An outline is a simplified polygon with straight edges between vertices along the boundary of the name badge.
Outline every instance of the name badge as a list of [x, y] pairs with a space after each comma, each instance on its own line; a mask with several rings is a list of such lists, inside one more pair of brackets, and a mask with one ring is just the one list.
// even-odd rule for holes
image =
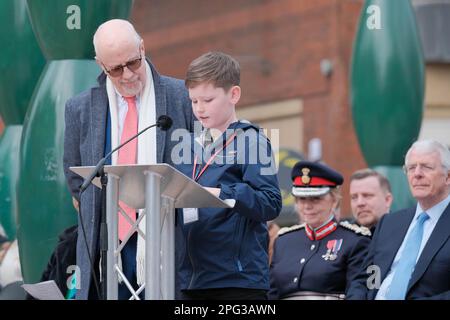
[[183, 208], [183, 216], [184, 224], [186, 224], [194, 222], [198, 220], [198, 209], [196, 208]]

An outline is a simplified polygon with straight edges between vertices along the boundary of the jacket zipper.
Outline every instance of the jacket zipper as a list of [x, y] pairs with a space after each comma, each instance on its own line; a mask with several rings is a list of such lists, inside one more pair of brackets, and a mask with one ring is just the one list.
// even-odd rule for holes
[[240, 272], [244, 271], [240, 260], [240, 254], [242, 241], [241, 236], [241, 232], [240, 227], [241, 229], [241, 223], [242, 217], [239, 217], [238, 220], [237, 224], [237, 228], [238, 234], [236, 238], [237, 242], [236, 247], [236, 264], [239, 271]]

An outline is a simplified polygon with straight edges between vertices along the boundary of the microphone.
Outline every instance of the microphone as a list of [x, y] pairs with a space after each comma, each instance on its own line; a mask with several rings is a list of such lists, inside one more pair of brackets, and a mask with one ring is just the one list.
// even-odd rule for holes
[[[172, 119], [168, 116], [166, 115], [162, 115], [158, 118], [157, 123], [157, 125], [161, 130], [166, 131], [171, 128], [171, 127], [173, 123]], [[145, 128], [143, 131], [146, 130]]]
[[103, 158], [99, 161], [94, 169], [91, 173], [88, 178], [85, 179], [80, 189], [80, 194], [88, 187], [93, 179], [97, 176], [99, 172], [103, 167], [106, 161], [114, 152], [118, 150], [131, 141], [149, 129], [156, 126], [160, 128], [161, 130], [166, 131], [172, 127], [173, 121], [169, 116], [165, 115], [161, 115], [158, 119], [156, 123], [145, 128], [129, 139], [111, 151]]

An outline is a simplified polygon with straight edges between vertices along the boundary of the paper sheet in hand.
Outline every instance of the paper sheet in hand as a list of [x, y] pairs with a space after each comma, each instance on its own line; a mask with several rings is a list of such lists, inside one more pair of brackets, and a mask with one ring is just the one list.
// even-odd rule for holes
[[65, 300], [65, 299], [54, 280], [49, 280], [51, 281], [47, 281], [34, 284], [26, 284], [22, 285], [23, 289], [36, 299], [41, 300]]

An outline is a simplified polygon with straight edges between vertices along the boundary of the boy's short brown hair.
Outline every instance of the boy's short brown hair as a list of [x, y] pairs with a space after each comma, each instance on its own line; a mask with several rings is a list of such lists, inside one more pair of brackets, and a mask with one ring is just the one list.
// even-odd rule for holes
[[193, 60], [189, 66], [186, 74], [185, 85], [188, 89], [203, 83], [210, 83], [218, 88], [222, 88], [226, 90], [230, 89], [233, 86], [240, 84], [240, 67], [238, 61], [231, 57], [231, 56], [221, 52], [208, 52]]

